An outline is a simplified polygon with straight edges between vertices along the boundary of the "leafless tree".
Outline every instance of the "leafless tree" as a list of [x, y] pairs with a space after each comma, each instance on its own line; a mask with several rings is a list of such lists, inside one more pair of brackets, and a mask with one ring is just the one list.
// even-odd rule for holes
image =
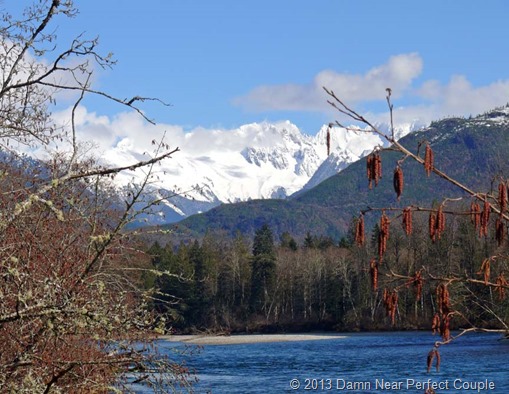
[[[130, 391], [133, 383], [148, 385], [158, 392], [171, 392], [176, 389], [189, 389], [191, 385], [187, 369], [158, 353], [153, 346], [157, 331], [165, 324], [149, 312], [150, 292], [139, 290], [140, 273], [145, 269], [144, 256], [139, 250], [132, 234], [124, 231], [124, 227], [153, 204], [144, 196], [144, 191], [151, 181], [155, 164], [173, 155], [179, 148], [171, 149], [163, 142], [156, 143], [152, 158], [123, 167], [110, 168], [83, 154], [77, 136], [75, 112], [85, 96], [95, 95], [135, 111], [148, 122], [152, 122], [137, 105], [149, 100], [160, 100], [138, 96], [128, 99], [120, 99], [92, 87], [94, 67], [111, 67], [115, 64], [111, 54], [101, 55], [97, 50], [97, 39], [75, 38], [65, 50], [57, 50], [53, 24], [60, 17], [73, 17], [77, 12], [70, 0], [43, 0], [33, 2], [18, 19], [4, 12], [0, 29], [0, 152], [2, 158], [0, 168], [0, 391], [22, 393], [65, 393]], [[76, 98], [67, 130], [52, 119], [51, 107], [62, 92], [73, 92]], [[57, 141], [66, 142], [69, 150], [53, 154], [48, 160], [34, 161], [19, 154], [19, 146], [35, 148], [48, 146]], [[123, 171], [144, 169], [145, 178], [138, 183], [129, 185], [121, 198], [110, 185], [108, 179]]]
[[[415, 289], [416, 297], [420, 300], [424, 283], [435, 286], [435, 293], [432, 300], [436, 312], [431, 323], [434, 332], [440, 333], [442, 340], [436, 343], [428, 358], [428, 371], [432, 361], [439, 359], [438, 347], [472, 331], [488, 331], [509, 334], [509, 322], [498, 314], [493, 306], [494, 296], [488, 302], [473, 291], [470, 285], [480, 285], [496, 293], [497, 302], [504, 302], [506, 290], [509, 289], [509, 283], [506, 277], [508, 268], [507, 259], [507, 248], [504, 242], [505, 230], [509, 220], [507, 205], [508, 182], [501, 179], [496, 192], [478, 192], [448, 175], [445, 171], [436, 167], [434, 163], [434, 154], [431, 144], [423, 140], [414, 152], [395, 138], [393, 118], [393, 105], [391, 101], [391, 89], [387, 89], [387, 101], [390, 118], [390, 128], [388, 133], [383, 132], [361, 114], [349, 106], [331, 90], [323, 87], [329, 98], [328, 103], [343, 115], [356, 122], [363, 127], [346, 127], [337, 121], [329, 124], [331, 130], [335, 125], [359, 133], [374, 133], [389, 143], [389, 150], [399, 152], [401, 156], [395, 165], [393, 180], [394, 188], [398, 201], [402, 194], [405, 183], [403, 173], [405, 161], [414, 161], [423, 166], [423, 173], [428, 176], [434, 175], [440, 177], [469, 195], [471, 199], [470, 210], [449, 209], [449, 204], [462, 199], [445, 198], [437, 207], [408, 206], [404, 208], [388, 207], [365, 207], [356, 222], [355, 237], [357, 243], [361, 245], [365, 243], [364, 215], [370, 212], [380, 214], [378, 237], [378, 255], [372, 258], [368, 269], [370, 273], [373, 291], [380, 293], [388, 314], [394, 323], [398, 309], [398, 294], [409, 287]], [[445, 272], [435, 267], [423, 266], [419, 268], [411, 275], [395, 272], [384, 264], [385, 253], [392, 223], [402, 224], [405, 234], [410, 235], [413, 230], [412, 217], [420, 212], [429, 216], [429, 236], [434, 242], [439, 240], [445, 229], [445, 217], [451, 215], [467, 215], [471, 217], [472, 225], [481, 237], [488, 235], [488, 226], [493, 225], [493, 231], [499, 246], [493, 255], [479, 262], [479, 275], [483, 275], [482, 279], [460, 269]], [[468, 305], [462, 305], [462, 297], [474, 303], [485, 312], [491, 314], [498, 323], [498, 328], [475, 327], [462, 313], [461, 308], [468, 308]], [[381, 147], [377, 147], [366, 158], [367, 175], [370, 187], [377, 184], [381, 174]], [[465, 327], [454, 337], [451, 333], [451, 319], [457, 319], [459, 327]]]

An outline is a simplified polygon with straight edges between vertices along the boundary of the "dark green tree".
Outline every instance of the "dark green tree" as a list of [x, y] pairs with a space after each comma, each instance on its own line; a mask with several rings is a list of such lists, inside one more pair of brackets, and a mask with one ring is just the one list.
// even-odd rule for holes
[[253, 243], [253, 255], [251, 265], [252, 269], [251, 284], [251, 308], [253, 312], [267, 312], [268, 305], [270, 304], [270, 296], [275, 286], [276, 268], [276, 256], [274, 244], [273, 233], [266, 223], [261, 228], [256, 231]]
[[193, 285], [194, 293], [191, 302], [192, 322], [197, 325], [206, 327], [208, 322], [211, 301], [209, 283], [209, 270], [207, 264], [207, 260], [203, 248], [196, 239], [189, 250], [189, 260], [191, 265], [194, 269], [194, 278]]
[[166, 273], [155, 278], [155, 287], [158, 291], [153, 301], [153, 306], [158, 313], [164, 315], [170, 327], [179, 329], [185, 327], [190, 324], [190, 312], [189, 303], [192, 298], [193, 289], [192, 277], [194, 270], [189, 261], [189, 246], [181, 243], [176, 254], [172, 249], [171, 245], [167, 245], [164, 249], [152, 246], [150, 250], [153, 257], [153, 264], [157, 270]]
[[280, 239], [280, 245], [282, 248], [286, 248], [291, 250], [295, 252], [298, 248], [297, 242], [295, 240], [290, 234], [289, 232], [285, 232], [281, 234]]
[[313, 235], [308, 231], [304, 240], [303, 246], [306, 248], [310, 248], [312, 249], [317, 247], [317, 240], [315, 236]]

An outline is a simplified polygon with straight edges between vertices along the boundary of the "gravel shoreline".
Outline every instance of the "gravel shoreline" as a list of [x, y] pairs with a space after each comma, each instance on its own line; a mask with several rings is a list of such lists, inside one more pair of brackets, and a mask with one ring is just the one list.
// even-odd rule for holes
[[311, 341], [309, 340], [323, 340], [340, 339], [347, 338], [343, 335], [331, 334], [244, 334], [246, 335], [240, 334], [238, 335], [224, 336], [206, 335], [170, 335], [159, 337], [162, 339], [174, 342], [181, 342], [199, 345], [222, 345], [245, 344], [261, 343], [280, 342]]

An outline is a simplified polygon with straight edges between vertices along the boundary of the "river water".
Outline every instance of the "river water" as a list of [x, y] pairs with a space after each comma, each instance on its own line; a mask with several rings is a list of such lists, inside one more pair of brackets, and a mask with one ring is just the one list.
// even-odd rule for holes
[[[470, 334], [440, 348], [441, 364], [439, 373], [433, 368], [430, 373], [426, 372], [426, 357], [437, 337], [428, 332], [394, 332], [390, 333], [374, 333], [344, 334], [346, 338], [313, 341], [242, 344], [236, 345], [205, 345], [197, 352], [185, 357], [187, 365], [196, 371], [199, 381], [195, 388], [196, 393], [254, 393], [311, 392], [386, 393], [424, 393], [427, 388], [434, 388], [437, 393], [509, 393], [509, 340], [500, 340], [501, 336], [497, 334]], [[161, 342], [161, 348], [165, 353], [183, 347], [183, 343]]]

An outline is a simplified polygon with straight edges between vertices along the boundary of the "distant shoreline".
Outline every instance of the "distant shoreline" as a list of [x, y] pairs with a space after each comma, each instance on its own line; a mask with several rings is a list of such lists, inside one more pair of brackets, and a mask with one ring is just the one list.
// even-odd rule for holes
[[160, 339], [161, 339], [173, 342], [179, 342], [200, 345], [224, 345], [247, 344], [261, 343], [284, 342], [290, 342], [319, 340], [343, 339], [347, 337], [343, 335], [323, 333], [325, 334], [242, 334], [226, 336], [224, 335], [169, 335], [161, 336]]

